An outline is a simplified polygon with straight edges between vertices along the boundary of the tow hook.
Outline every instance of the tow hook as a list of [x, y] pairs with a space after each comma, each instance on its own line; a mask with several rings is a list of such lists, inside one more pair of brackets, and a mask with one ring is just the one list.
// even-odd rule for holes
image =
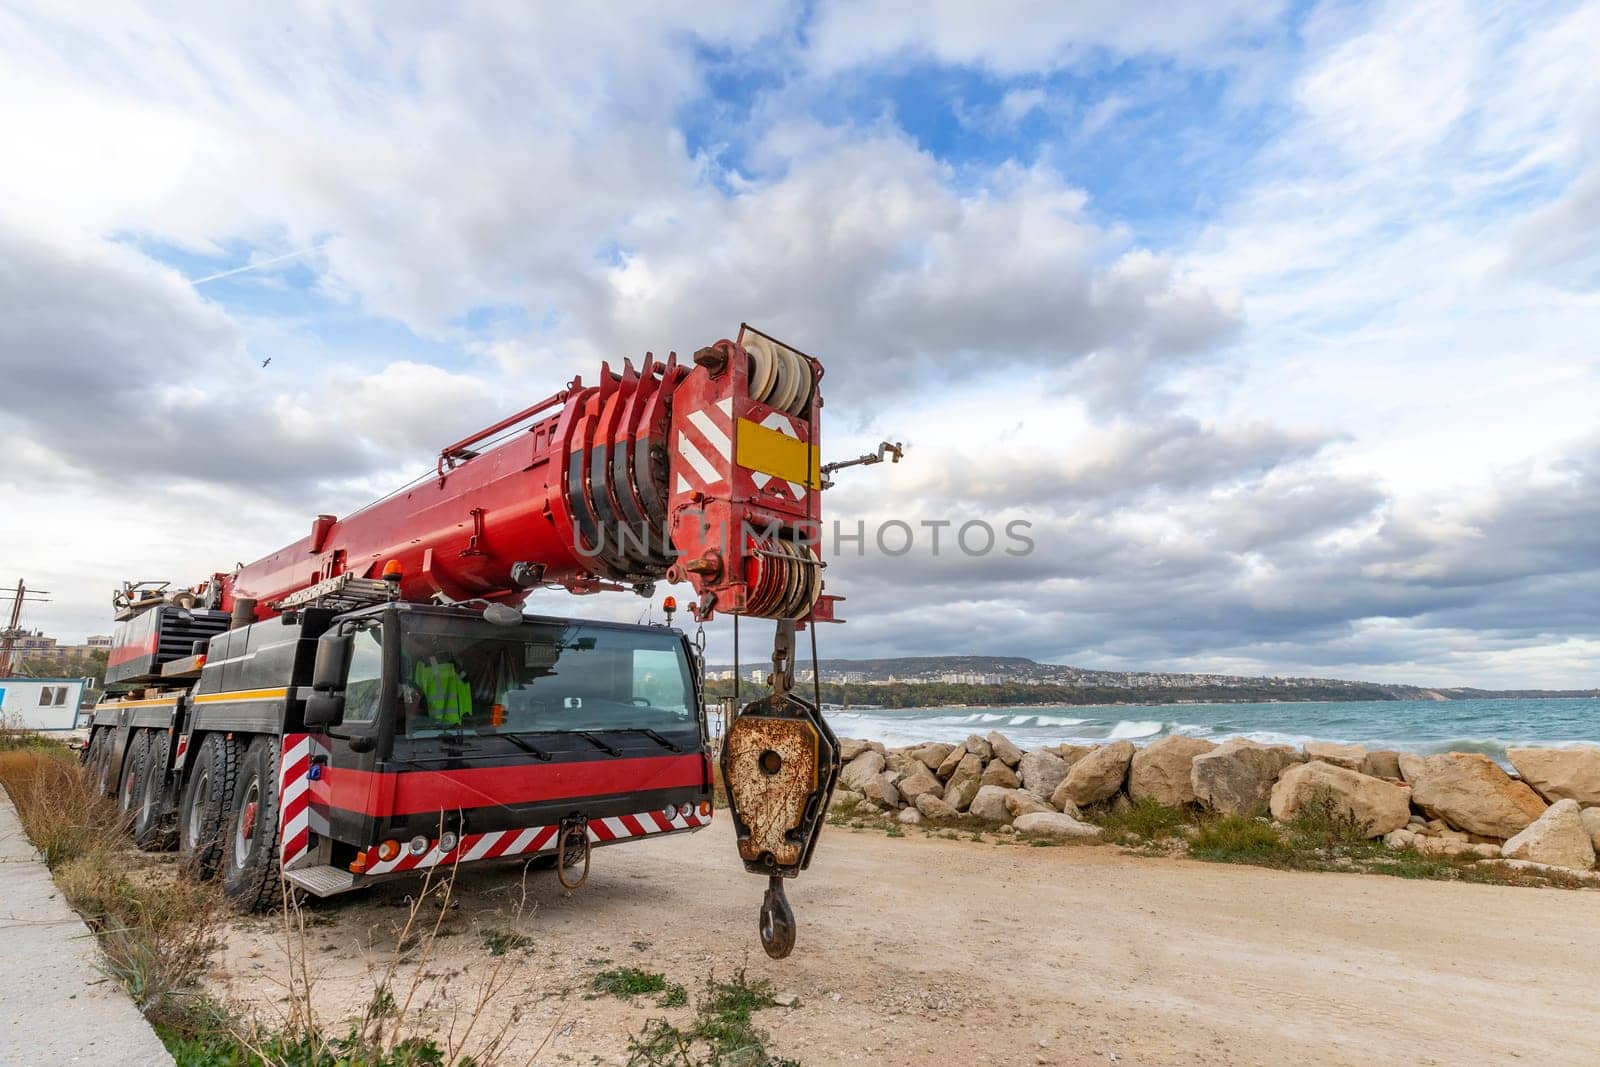
[[[586, 883], [590, 868], [592, 845], [588, 835], [587, 820], [585, 816], [570, 816], [562, 820], [557, 839], [556, 871], [559, 883], [568, 890], [576, 890]], [[573, 881], [569, 881], [568, 866], [576, 867], [581, 862], [581, 874]]]

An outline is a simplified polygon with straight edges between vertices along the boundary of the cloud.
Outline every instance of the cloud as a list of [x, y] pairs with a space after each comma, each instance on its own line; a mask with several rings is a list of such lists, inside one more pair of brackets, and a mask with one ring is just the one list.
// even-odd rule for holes
[[938, 161], [903, 137], [813, 128], [774, 131], [764, 149], [788, 160], [780, 176], [750, 182], [695, 214], [639, 230], [609, 280], [609, 299], [593, 307], [585, 334], [614, 337], [622, 350], [643, 348], [651, 336], [703, 337], [745, 318], [830, 358], [830, 382], [843, 380], [845, 393], [884, 395], [994, 371], [1000, 363], [1065, 366], [1096, 358], [1090, 379], [1119, 403], [1130, 403], [1152, 366], [1213, 347], [1237, 328], [1237, 309], [1230, 298], [1179, 278], [1170, 262], [1145, 250], [1127, 249], [1125, 237], [1094, 222], [1082, 194], [1047, 169], [1003, 165], [987, 175], [982, 192], [962, 196]]
[[[1142, 13], [1125, 5], [822, 5], [801, 12], [776, 3], [608, 11], [501, 7], [418, 13], [360, 4], [294, 13], [117, 8], [0, 13], [0, 138], [28, 149], [0, 173], [1, 426], [15, 464], [1, 476], [15, 515], [0, 554], [63, 593], [59, 617], [100, 630], [108, 576], [166, 574], [186, 580], [288, 541], [316, 511], [348, 509], [427, 465], [439, 445], [626, 355], [695, 347], [752, 321], [825, 359], [829, 457], [904, 436], [907, 463], [849, 473], [828, 500], [841, 520], [1029, 521], [1037, 550], [1023, 557], [842, 552], [829, 572], [858, 652], [1005, 651], [1105, 665], [1397, 671], [1428, 680], [1579, 681], [1595, 650], [1595, 404], [1600, 403], [1592, 232], [1600, 97], [1590, 69], [1600, 4], [1526, 12], [1469, 7], [1204, 5]], [[1187, 174], [1199, 144], [1218, 180], [1125, 218], [1112, 213], [1100, 153], [1081, 150], [1126, 107], [1165, 116], [1139, 164]], [[950, 150], [870, 89], [872, 74], [916, 68], [980, 82], [992, 95], [972, 113], [1007, 133]], [[638, 602], [542, 602], [540, 609], [636, 618]], [[1179, 108], [1174, 84], [1218, 103]], [[1070, 131], [1038, 121], [1071, 111]]]
[[1197, 5], [1019, 2], [971, 5], [954, 0], [931, 0], [910, 6], [877, 0], [866, 3], [823, 2], [807, 32], [810, 62], [822, 74], [902, 55], [926, 56], [942, 63], [981, 66], [1004, 75], [1046, 71], [1081, 63], [1100, 54], [1123, 56], [1151, 55], [1208, 64], [1278, 20], [1280, 4], [1231, 2]]
[[0, 226], [0, 302], [12, 310], [0, 320], [0, 371], [6, 383], [0, 418], [8, 433], [81, 472], [91, 472], [111, 489], [139, 483], [157, 494], [173, 482], [194, 481], [249, 490], [256, 494], [296, 493], [366, 475], [437, 446], [445, 434], [475, 426], [493, 406], [486, 383], [429, 366], [397, 361], [371, 373], [336, 368], [317, 381], [281, 381], [249, 352], [238, 325], [218, 306], [203, 299], [182, 277], [126, 247], [90, 238], [64, 243], [10, 226]]

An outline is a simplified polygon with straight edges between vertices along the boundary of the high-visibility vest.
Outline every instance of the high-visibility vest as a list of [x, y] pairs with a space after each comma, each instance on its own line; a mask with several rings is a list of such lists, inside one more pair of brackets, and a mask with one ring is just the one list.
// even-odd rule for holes
[[460, 725], [472, 711], [472, 693], [470, 684], [453, 662], [430, 659], [417, 663], [414, 675], [416, 684], [423, 694], [430, 718], [447, 725]]

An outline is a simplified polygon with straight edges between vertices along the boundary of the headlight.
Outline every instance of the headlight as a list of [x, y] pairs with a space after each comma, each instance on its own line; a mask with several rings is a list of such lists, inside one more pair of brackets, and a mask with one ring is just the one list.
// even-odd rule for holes
[[410, 840], [408, 847], [411, 853], [416, 856], [422, 856], [428, 851], [430, 842], [426, 836], [419, 835]]
[[441, 851], [448, 852], [454, 849], [460, 840], [458, 836], [455, 832], [445, 831], [439, 841], [439, 847]]
[[694, 805], [690, 802], [686, 802], [679, 805], [678, 809], [678, 814], [682, 817], [687, 818], [694, 812]]

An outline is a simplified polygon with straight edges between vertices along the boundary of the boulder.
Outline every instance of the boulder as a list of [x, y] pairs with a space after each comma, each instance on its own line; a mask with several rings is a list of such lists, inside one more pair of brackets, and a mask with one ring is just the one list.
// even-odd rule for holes
[[1398, 758], [1403, 777], [1412, 786], [1413, 802], [1432, 819], [1442, 819], [1454, 828], [1504, 840], [1514, 836], [1544, 813], [1546, 805], [1527, 784], [1514, 780], [1493, 761], [1483, 754], [1450, 752], [1426, 757], [1405, 753]]
[[1015, 789], [1020, 787], [1020, 781], [1012, 769], [1001, 758], [996, 758], [987, 764], [979, 780], [982, 785], [994, 785], [1009, 789]]
[[1014, 768], [1019, 764], [1023, 754], [1022, 750], [998, 731], [991, 731], [986, 737], [995, 758]]
[[862, 790], [866, 800], [887, 808], [896, 808], [902, 804], [902, 796], [895, 783], [898, 776], [894, 772], [885, 770], [867, 782]]
[[1586, 808], [1581, 813], [1581, 817], [1586, 828], [1590, 834], [1592, 843], [1598, 855], [1600, 855], [1600, 808]]
[[968, 753], [977, 756], [982, 761], [986, 763], [993, 758], [993, 749], [987, 740], [977, 735], [970, 735], [966, 740], [964, 746]]
[[1180, 735], [1173, 735], [1158, 740], [1138, 750], [1131, 759], [1128, 783], [1129, 796], [1135, 800], [1149, 798], [1167, 806], [1177, 807], [1197, 801], [1191, 777], [1193, 759], [1216, 748], [1213, 742]]
[[1020, 789], [1013, 791], [1006, 796], [1005, 803], [1007, 811], [1013, 818], [1032, 813], [1047, 813], [1056, 814], [1055, 810], [1046, 802], [1027, 790]]
[[1069, 769], [1085, 756], [1101, 747], [1097, 745], [1082, 746], [1067, 744], [1063, 744], [1056, 747], [1051, 751], [1065, 762]]
[[1305, 744], [1303, 748], [1309, 760], [1317, 760], [1354, 771], [1360, 771], [1368, 753], [1366, 748], [1362, 745], [1312, 741]]
[[1384, 842], [1389, 848], [1400, 849], [1414, 846], [1418, 836], [1409, 829], [1401, 828], [1390, 832], [1384, 836]]
[[942, 795], [944, 786], [927, 766], [919, 761], [915, 761], [910, 772], [900, 777], [896, 784], [900, 793], [907, 803], [915, 803], [918, 797], [924, 794]]
[[948, 780], [953, 774], [956, 769], [968, 754], [963, 744], [952, 747], [936, 769], [936, 773], [942, 780]]
[[1019, 762], [1018, 771], [1022, 787], [1042, 799], [1048, 799], [1065, 778], [1069, 769], [1067, 763], [1054, 753], [1041, 749], [1024, 753]]
[[969, 813], [975, 816], [992, 822], [1001, 823], [1009, 822], [1012, 817], [1006, 806], [1006, 799], [1014, 790], [988, 784], [980, 787], [970, 803]]
[[1493, 845], [1481, 844], [1439, 838], [1419, 837], [1415, 839], [1413, 846], [1422, 855], [1441, 857], [1452, 857], [1471, 856], [1487, 859], [1499, 858], [1499, 848]]
[[928, 742], [912, 748], [912, 754], [932, 772], [936, 772], [946, 758], [955, 747], [951, 745], [938, 742]]
[[958, 811], [966, 811], [982, 785], [977, 776], [957, 780], [953, 779], [946, 787], [942, 798], [946, 804]]
[[983, 760], [971, 753], [964, 753], [954, 770], [949, 774], [947, 784], [952, 785], [969, 780], [976, 781], [980, 779], [984, 768]]
[[1102, 839], [1104, 832], [1100, 827], [1082, 822], [1067, 814], [1050, 812], [1025, 814], [1018, 817], [1014, 824], [1016, 830], [1020, 833], [1043, 837], [1071, 840], [1098, 841]]
[[1274, 818], [1283, 821], [1294, 817], [1322, 797], [1330, 798], [1336, 810], [1350, 816], [1366, 826], [1366, 837], [1384, 836], [1405, 827], [1410, 819], [1410, 790], [1407, 786], [1365, 775], [1345, 767], [1318, 760], [1290, 767], [1282, 773], [1270, 794], [1270, 810]]
[[1194, 758], [1191, 770], [1191, 782], [1198, 802], [1222, 813], [1255, 816], [1267, 811], [1273, 785], [1284, 769], [1304, 760], [1304, 755], [1285, 745], [1266, 746], [1242, 739], [1234, 739]]
[[887, 762], [884, 754], [871, 749], [861, 751], [858, 755], [845, 765], [840, 773], [839, 782], [847, 788], [864, 793], [866, 784], [874, 779], [886, 769]]
[[874, 750], [883, 755], [883, 746], [879, 743], [861, 739], [839, 738], [841, 760], [847, 763], [855, 759], [863, 753], [869, 750]]
[[1135, 751], [1134, 745], [1125, 739], [1100, 748], [1085, 756], [1072, 766], [1061, 786], [1067, 799], [1080, 806], [1107, 800], [1120, 791]]
[[946, 803], [941, 797], [931, 793], [920, 795], [915, 802], [916, 810], [931, 822], [944, 822], [953, 820], [959, 817], [960, 812], [954, 807]]
[[1573, 799], [1582, 807], [1600, 806], [1600, 747], [1587, 746], [1567, 749], [1539, 748], [1509, 749], [1506, 755], [1520, 777], [1546, 801], [1553, 804], [1558, 800]]
[[909, 772], [913, 763], [919, 762], [912, 757], [907, 749], [889, 749], [885, 754], [886, 765], [887, 769], [898, 774], [904, 774]]
[[863, 800], [863, 793], [845, 788], [836, 788], [831, 796], [829, 804], [829, 809], [842, 806], [850, 806], [858, 804]]
[[1578, 870], [1589, 870], [1595, 865], [1596, 853], [1590, 832], [1583, 819], [1580, 806], [1575, 799], [1560, 799], [1527, 827], [1505, 842], [1500, 854], [1505, 858], [1524, 860]]
[[1359, 770], [1366, 775], [1392, 780], [1402, 780], [1399, 766], [1399, 752], [1391, 750], [1375, 750], [1367, 753]]
[[924, 818], [916, 808], [908, 807], [900, 812], [896, 819], [900, 824], [907, 825], [920, 825]]

